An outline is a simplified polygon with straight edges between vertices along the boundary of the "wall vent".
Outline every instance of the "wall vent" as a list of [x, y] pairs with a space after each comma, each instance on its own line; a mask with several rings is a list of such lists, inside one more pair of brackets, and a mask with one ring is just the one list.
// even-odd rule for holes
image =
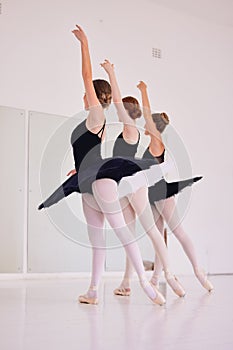
[[157, 48], [152, 48], [152, 57], [155, 58], [161, 59], [162, 57], [162, 53], [161, 49]]

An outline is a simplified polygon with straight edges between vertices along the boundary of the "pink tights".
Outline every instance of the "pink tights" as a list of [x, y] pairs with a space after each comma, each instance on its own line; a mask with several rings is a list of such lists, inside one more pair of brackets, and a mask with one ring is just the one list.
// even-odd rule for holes
[[93, 185], [93, 196], [86, 194], [82, 195], [83, 201], [83, 208], [87, 223], [89, 238], [92, 245], [93, 252], [92, 273], [90, 288], [86, 295], [91, 298], [96, 298], [98, 286], [104, 269], [105, 253], [104, 226], [104, 217], [106, 218], [124, 247], [127, 255], [130, 259], [137, 274], [142, 287], [147, 296], [151, 299], [155, 299], [157, 295], [155, 291], [145, 276], [144, 267], [139, 249], [130, 230], [126, 225], [118, 197], [117, 184], [116, 182], [110, 179], [102, 179], [94, 182]]

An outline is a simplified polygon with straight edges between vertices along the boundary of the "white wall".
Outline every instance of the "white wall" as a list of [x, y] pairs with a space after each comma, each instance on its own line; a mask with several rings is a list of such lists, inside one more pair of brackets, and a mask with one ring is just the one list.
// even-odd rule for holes
[[[216, 21], [191, 15], [187, 12], [170, 8], [168, 2], [164, 8], [161, 1], [118, 1], [113, 5], [106, 1], [82, 1], [68, 0], [58, 2], [54, 0], [45, 1], [25, 0], [20, 1], [3, 0], [0, 18], [1, 62], [0, 69], [0, 105], [61, 115], [71, 116], [82, 109], [82, 101], [83, 87], [80, 75], [80, 58], [79, 45], [70, 32], [76, 23], [81, 24], [86, 30], [89, 37], [94, 77], [105, 77], [99, 65], [104, 58], [109, 58], [115, 63], [116, 69], [123, 95], [128, 94], [139, 96], [136, 85], [141, 78], [147, 82], [153, 107], [158, 110], [166, 110], [176, 130], [183, 140], [184, 144], [190, 155], [194, 174], [201, 174], [205, 177], [195, 188], [184, 223], [198, 247], [203, 262], [211, 273], [232, 272], [233, 261], [231, 247], [233, 243], [231, 221], [231, 199], [233, 192], [233, 164], [231, 151], [233, 144], [231, 133], [233, 124], [231, 116], [232, 110], [231, 93], [233, 86], [233, 27], [226, 20], [226, 25]], [[152, 46], [162, 49], [162, 60], [151, 57]], [[186, 261], [179, 250], [178, 271], [187, 271], [184, 265]], [[171, 257], [176, 260], [178, 246]], [[200, 1], [200, 7], [210, 2]]]

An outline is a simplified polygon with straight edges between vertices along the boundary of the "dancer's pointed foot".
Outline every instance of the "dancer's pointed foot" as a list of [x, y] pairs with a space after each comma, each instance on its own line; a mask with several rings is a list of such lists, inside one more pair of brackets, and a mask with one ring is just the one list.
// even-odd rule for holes
[[88, 295], [86, 294], [84, 295], [80, 295], [78, 300], [79, 300], [80, 303], [90, 304], [97, 305], [98, 303], [98, 299], [96, 298], [92, 298], [88, 297]]
[[155, 286], [152, 286], [150, 282], [147, 280], [141, 280], [140, 282], [143, 289], [147, 295], [151, 300], [153, 303], [161, 306], [165, 304], [166, 302], [165, 298], [164, 297], [158, 290]]
[[168, 271], [165, 271], [165, 276], [166, 280], [169, 285], [173, 290], [179, 297], [184, 297], [185, 295], [185, 291], [182, 286], [179, 282], [177, 278]]
[[166, 300], [162, 294], [155, 285], [152, 284], [152, 286], [154, 290], [155, 291], [157, 296], [156, 297], [154, 300], [152, 300], [154, 303], [162, 306], [163, 305], [166, 303]]
[[210, 292], [214, 289], [213, 285], [212, 284], [207, 278], [207, 276], [204, 270], [202, 269], [194, 269], [195, 274], [202, 286]]
[[89, 288], [88, 292], [84, 295], [80, 295], [78, 299], [80, 303], [91, 304], [95, 305], [98, 304], [97, 292], [97, 288], [94, 286], [93, 286]]
[[114, 291], [115, 296], [116, 295], [125, 296], [130, 296], [131, 292], [131, 289], [130, 288], [122, 287], [118, 287], [120, 288], [116, 288]]

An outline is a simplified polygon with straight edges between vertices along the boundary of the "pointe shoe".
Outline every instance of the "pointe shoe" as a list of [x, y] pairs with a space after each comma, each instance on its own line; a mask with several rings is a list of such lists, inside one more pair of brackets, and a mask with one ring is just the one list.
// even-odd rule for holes
[[123, 296], [130, 296], [131, 292], [131, 289], [130, 288], [120, 287], [118, 289], [117, 287], [114, 291], [115, 296], [116, 295]]
[[184, 297], [185, 295], [185, 291], [181, 285], [176, 277], [177, 276], [172, 275], [169, 271], [165, 271], [165, 276], [166, 280], [169, 285], [173, 290], [179, 297]]
[[[147, 280], [145, 281], [140, 281], [141, 285], [145, 292], [146, 292], [146, 288], [147, 286], [151, 286], [154, 290], [156, 294], [156, 297], [154, 298], [149, 297], [150, 299], [153, 303], [161, 306], [165, 304], [166, 302], [166, 301], [163, 295], [159, 292], [157, 288], [148, 281]], [[146, 294], [148, 295], [147, 292]]]
[[203, 287], [209, 291], [210, 292], [214, 289], [213, 285], [211, 283], [207, 278], [207, 276], [204, 270], [200, 269], [195, 269], [194, 271], [197, 278]]
[[[89, 297], [88, 294], [84, 294], [86, 295], [80, 295], [78, 299], [80, 303], [90, 304], [97, 305], [98, 303], [98, 298], [94, 297]], [[96, 286], [95, 288], [94, 286], [89, 288], [89, 291], [96, 291]]]
[[157, 304], [161, 306], [165, 304], [166, 303], [166, 299], [164, 297], [159, 291], [155, 285], [151, 284], [156, 293], [157, 297], [154, 299], [152, 299], [153, 303]]
[[84, 295], [80, 295], [78, 299], [80, 303], [90, 304], [97, 305], [98, 303], [98, 299], [96, 298], [92, 298], [88, 297], [88, 295], [86, 294]]

